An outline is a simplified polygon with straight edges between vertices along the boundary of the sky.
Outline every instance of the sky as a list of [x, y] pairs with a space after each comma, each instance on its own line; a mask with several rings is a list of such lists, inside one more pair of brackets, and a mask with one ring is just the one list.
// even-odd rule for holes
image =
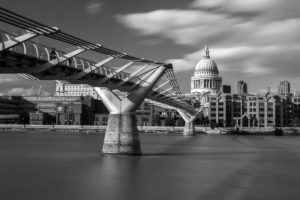
[[[56, 26], [68, 33], [122, 52], [132, 55], [162, 62], [172, 63], [181, 89], [185, 93], [190, 91], [190, 79], [194, 72], [196, 64], [202, 57], [205, 44], [209, 44], [211, 58], [217, 63], [220, 74], [223, 78], [223, 84], [230, 84], [234, 92], [237, 81], [242, 80], [248, 83], [249, 92], [264, 93], [270, 86], [272, 91], [276, 92], [279, 81], [284, 80], [290, 81], [292, 90], [300, 93], [300, 0], [294, 0], [177, 0], [62, 0], [58, 1], [32, 0], [0, 0], [1, 6], [51, 26]], [[42, 82], [34, 83], [17, 78], [13, 75], [0, 75], [0, 95], [28, 95], [37, 91], [42, 86], [44, 92], [54, 92], [54, 82]]]

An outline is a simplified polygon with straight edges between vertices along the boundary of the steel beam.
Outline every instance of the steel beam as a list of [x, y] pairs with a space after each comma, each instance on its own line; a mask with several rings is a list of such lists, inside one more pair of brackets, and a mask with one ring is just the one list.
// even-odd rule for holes
[[[48, 31], [42, 30], [37, 27], [36, 29], [32, 28], [24, 34], [16, 37], [7, 41], [3, 42], [0, 46], [0, 52], [7, 49], [11, 48], [22, 43], [40, 35], [45, 34], [49, 34], [54, 33], [60, 30], [56, 27], [51, 28], [54, 30]], [[57, 31], [52, 31], [55, 30]]]
[[39, 34], [31, 32], [29, 32], [25, 34], [14, 38], [14, 39], [9, 40], [5, 42], [0, 45], [0, 51], [2, 51], [13, 47], [22, 43], [35, 37], [39, 35]]
[[122, 82], [117, 85], [117, 87], [119, 87], [123, 85], [135, 77], [148, 66], [150, 65], [148, 64], [143, 65], [140, 69], [139, 68], [136, 72], [135, 70], [131, 75], [130, 73], [130, 77], [126, 77]]
[[128, 63], [117, 69], [109, 74], [104, 78], [101, 80], [101, 83], [105, 83], [106, 82], [114, 76], [114, 75], [119, 73], [123, 71], [134, 64], [135, 63], [131, 61], [131, 62]]
[[33, 72], [34, 73], [40, 73], [47, 70], [48, 69], [57, 65], [75, 56], [87, 50], [86, 46], [85, 48], [80, 48], [73, 51], [57, 58], [53, 59], [42, 65], [41, 65], [34, 67]]
[[89, 68], [85, 69], [77, 74], [69, 76], [68, 78], [71, 79], [79, 79], [87, 75], [88, 74], [93, 72], [102, 66], [114, 59], [116, 58], [111, 56], [99, 62], [94, 65], [93, 65]]

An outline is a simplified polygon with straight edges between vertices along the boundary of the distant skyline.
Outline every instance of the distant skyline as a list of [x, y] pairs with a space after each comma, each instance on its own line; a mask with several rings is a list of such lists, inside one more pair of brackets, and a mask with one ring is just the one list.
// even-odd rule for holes
[[[1, 6], [28, 17], [39, 21], [50, 26], [57, 26], [65, 32], [108, 47], [137, 56], [159, 61], [172, 63], [181, 88], [183, 92], [190, 92], [190, 79], [194, 72], [195, 65], [202, 57], [202, 49], [207, 41], [209, 45], [211, 57], [217, 63], [220, 73], [223, 78], [223, 84], [230, 84], [235, 92], [237, 81], [244, 80], [248, 85], [248, 91], [261, 93], [266, 91], [267, 87], [271, 87], [273, 92], [277, 92], [278, 83], [282, 80], [288, 80], [291, 84], [291, 93], [296, 89], [300, 93], [300, 11], [300, 0], [253, 0], [249, 1], [239, 0], [151, 0], [147, 1], [135, 0], [90, 0], [74, 1], [68, 0], [52, 1], [30, 0], [23, 1], [19, 0], [0, 0]], [[25, 81], [13, 75], [0, 75], [0, 94], [17, 95], [36, 91], [43, 84], [43, 91], [54, 91], [54, 81], [48, 81], [44, 83], [34, 83]]]

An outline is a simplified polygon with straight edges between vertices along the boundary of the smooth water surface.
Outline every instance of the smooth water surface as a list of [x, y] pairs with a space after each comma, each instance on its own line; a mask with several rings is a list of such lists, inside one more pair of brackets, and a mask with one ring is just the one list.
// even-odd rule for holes
[[143, 155], [138, 157], [122, 156], [102, 156], [101, 151], [103, 135], [87, 134], [54, 133], [46, 132], [41, 133], [31, 132], [0, 132], [0, 200], [136, 200], [169, 200], [187, 200], [202, 199], [207, 200], [222, 199], [235, 200], [250, 199], [273, 199], [283, 200], [300, 199], [300, 137], [296, 136], [275, 137], [271, 136], [241, 136], [219, 135], [198, 135], [194, 137], [185, 137], [178, 135], [140, 135]]

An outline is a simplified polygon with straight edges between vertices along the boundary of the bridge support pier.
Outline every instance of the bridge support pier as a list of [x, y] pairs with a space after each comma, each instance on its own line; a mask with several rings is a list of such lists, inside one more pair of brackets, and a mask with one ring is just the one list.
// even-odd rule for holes
[[194, 121], [185, 121], [185, 124], [183, 134], [185, 136], [194, 136], [195, 134], [195, 126]]
[[117, 154], [124, 154], [139, 155], [141, 154], [141, 150], [138, 130], [137, 127], [135, 113], [124, 113], [120, 114], [109, 114], [109, 117], [106, 132], [102, 150], [103, 153], [108, 154], [116, 153]]
[[179, 110], [177, 110], [183, 119], [184, 119], [185, 123], [184, 129], [183, 131], [183, 135], [186, 136], [194, 136], [196, 134], [195, 131], [195, 126], [194, 122], [196, 118], [199, 113], [199, 111], [196, 115], [192, 115], [183, 111], [184, 110], [177, 109]]
[[126, 96], [120, 96], [116, 95], [113, 91], [107, 88], [97, 87], [93, 87], [98, 94], [109, 111], [110, 112], [106, 131], [102, 151], [105, 154], [114, 154], [137, 155], [141, 155], [141, 150], [139, 136], [137, 126], [135, 113], [137, 109], [146, 97], [152, 90], [152, 89], [159, 80], [164, 73], [168, 66], [160, 66], [151, 76], [138, 87], [132, 91]]

